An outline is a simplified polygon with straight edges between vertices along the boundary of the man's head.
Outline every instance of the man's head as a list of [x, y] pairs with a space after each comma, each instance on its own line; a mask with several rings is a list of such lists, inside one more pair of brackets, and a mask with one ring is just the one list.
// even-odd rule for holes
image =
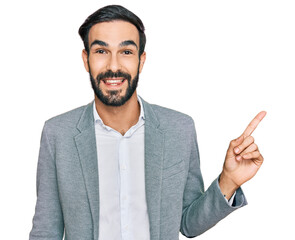
[[79, 29], [79, 33], [84, 43], [85, 48], [82, 53], [85, 68], [89, 72], [92, 86], [97, 98], [106, 105], [113, 106], [122, 106], [134, 93], [137, 86], [139, 74], [141, 72], [145, 59], [145, 54], [144, 49], [146, 41], [144, 31], [144, 27], [141, 20], [134, 14], [123, 7], [116, 5], [111, 5], [100, 9], [88, 17]]
[[130, 23], [134, 25], [137, 29], [139, 33], [139, 38], [140, 42], [139, 49], [139, 57], [144, 52], [146, 41], [146, 37], [144, 32], [145, 30], [144, 26], [140, 18], [138, 17], [133, 13], [127, 9], [121, 6], [117, 5], [110, 5], [99, 9], [88, 17], [79, 29], [79, 34], [82, 39], [86, 51], [89, 52], [89, 41], [88, 36], [90, 28], [94, 25], [98, 23], [105, 22], [110, 22], [118, 20], [125, 21]]

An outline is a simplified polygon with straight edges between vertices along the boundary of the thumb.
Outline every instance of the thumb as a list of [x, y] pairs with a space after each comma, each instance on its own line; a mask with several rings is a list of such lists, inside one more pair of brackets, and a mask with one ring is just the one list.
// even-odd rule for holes
[[238, 146], [243, 142], [244, 138], [244, 136], [242, 135], [236, 139], [232, 140], [230, 143], [229, 147], [227, 151], [226, 159], [235, 157], [236, 155], [234, 151], [234, 148]]
[[242, 135], [236, 139], [235, 140], [237, 145], [239, 145], [243, 142], [244, 138], [244, 135]]
[[230, 145], [231, 149], [232, 149], [239, 145], [243, 142], [244, 138], [244, 135], [242, 135], [236, 139], [232, 140]]

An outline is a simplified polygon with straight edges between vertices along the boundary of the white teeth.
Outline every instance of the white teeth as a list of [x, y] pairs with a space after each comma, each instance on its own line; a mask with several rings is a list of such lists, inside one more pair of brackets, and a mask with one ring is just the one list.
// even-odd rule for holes
[[122, 80], [106, 80], [107, 83], [112, 84], [118, 84], [122, 82]]

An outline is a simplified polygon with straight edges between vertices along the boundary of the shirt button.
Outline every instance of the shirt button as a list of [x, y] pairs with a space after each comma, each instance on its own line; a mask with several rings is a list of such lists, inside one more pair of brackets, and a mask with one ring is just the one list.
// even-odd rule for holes
[[121, 169], [122, 167], [122, 170], [126, 170], [127, 169], [126, 165], [122, 165]]

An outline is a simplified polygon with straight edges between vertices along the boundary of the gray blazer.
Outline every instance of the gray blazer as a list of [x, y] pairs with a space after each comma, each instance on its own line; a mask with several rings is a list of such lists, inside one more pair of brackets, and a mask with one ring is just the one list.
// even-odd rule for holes
[[[179, 240], [179, 232], [188, 237], [193, 237], [199, 235], [207, 230], [236, 209], [248, 204], [241, 189], [237, 190], [234, 207], [228, 205], [220, 190], [217, 178], [205, 192], [201, 173], [198, 147], [194, 123], [191, 117], [173, 110], [149, 104], [142, 99], [145, 116], [145, 173], [146, 197], [150, 226], [150, 240]], [[61, 240], [65, 234], [65, 240], [99, 240], [99, 183], [95, 134], [92, 102], [87, 105], [57, 116], [45, 122], [42, 133], [37, 172], [37, 199], [32, 229], [30, 233], [30, 240]]]

